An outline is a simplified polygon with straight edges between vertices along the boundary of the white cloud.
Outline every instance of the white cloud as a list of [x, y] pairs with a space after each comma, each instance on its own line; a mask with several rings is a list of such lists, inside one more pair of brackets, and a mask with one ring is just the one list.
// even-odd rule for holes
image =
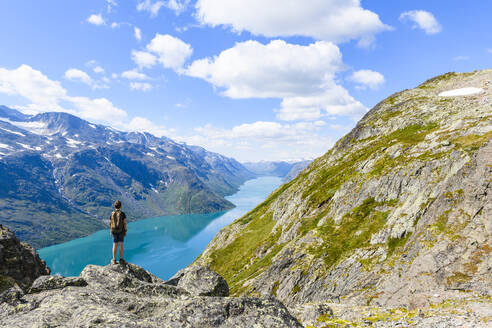
[[134, 70], [131, 70], [121, 73], [121, 77], [125, 78], [129, 80], [145, 80], [150, 78], [146, 75], [146, 74], [138, 72], [139, 71]]
[[97, 66], [93, 68], [93, 70], [94, 72], [99, 74], [103, 74], [105, 71], [101, 66]]
[[18, 68], [11, 70], [0, 68], [0, 92], [12, 95], [17, 95], [28, 100], [34, 105], [44, 108], [48, 108], [59, 109], [58, 100], [66, 97], [66, 91], [59, 82], [50, 80], [44, 75], [40, 71], [34, 70], [28, 65], [23, 65]]
[[69, 97], [63, 100], [65, 100], [73, 104], [76, 114], [84, 118], [92, 119], [100, 121], [110, 122], [111, 123], [115, 122], [122, 121], [127, 117], [127, 113], [123, 110], [116, 107], [108, 100], [104, 98], [91, 99], [86, 97]]
[[353, 120], [357, 120], [368, 110], [365, 106], [351, 96], [346, 89], [333, 83], [328, 89], [318, 95], [308, 96], [301, 96], [284, 98], [281, 103], [281, 108], [277, 112], [277, 119], [288, 121], [301, 120], [316, 120], [323, 117], [331, 115], [350, 116]]
[[147, 91], [149, 91], [153, 88], [151, 84], [147, 83], [139, 82], [131, 82], [130, 85], [131, 90]]
[[177, 71], [181, 70], [185, 62], [191, 55], [193, 51], [190, 45], [177, 38], [167, 34], [164, 35], [157, 33], [154, 38], [147, 46], [147, 50], [152, 52], [156, 54], [160, 63], [166, 68], [170, 68]]
[[181, 0], [183, 1], [177, 0], [169, 0], [166, 2], [166, 6], [167, 8], [172, 10], [178, 15], [185, 11], [187, 8], [190, 2], [190, 0]]
[[107, 11], [108, 13], [112, 11], [113, 7], [115, 7], [119, 4], [114, 0], [106, 0], [107, 4]]
[[131, 54], [131, 57], [134, 62], [141, 68], [148, 68], [154, 66], [157, 61], [157, 57], [152, 54], [148, 52], [143, 51], [139, 51], [133, 50]]
[[112, 29], [119, 28], [121, 25], [121, 23], [113, 22], [110, 26]]
[[218, 87], [224, 88], [223, 94], [232, 98], [257, 98], [286, 97], [310, 94], [316, 94], [323, 91], [323, 86], [328, 82], [332, 81], [335, 72], [341, 70], [343, 67], [341, 54], [337, 46], [329, 42], [321, 41], [306, 46], [290, 44], [282, 40], [275, 40], [266, 45], [253, 40], [238, 43], [232, 48], [225, 50], [214, 58], [207, 58], [194, 61], [187, 69], [187, 74], [204, 79]]
[[140, 41], [142, 38], [141, 30], [137, 27], [135, 25], [134, 30], [134, 35], [137, 40]]
[[161, 7], [165, 5], [164, 1], [157, 1], [153, 2], [152, 0], [144, 0], [146, 1], [142, 1], [137, 4], [137, 10], [140, 11], [146, 11], [150, 13], [151, 17], [156, 17]]
[[61, 85], [58, 81], [52, 81], [41, 72], [27, 65], [21, 65], [20, 67], [11, 70], [0, 68], [0, 93], [21, 97], [29, 103], [23, 107], [24, 111], [31, 113], [47, 111], [62, 111], [72, 113], [87, 119], [93, 119], [112, 123], [116, 120], [124, 120], [127, 115], [125, 111], [116, 107], [108, 100], [104, 98], [93, 99], [85, 97], [74, 97], [67, 95], [67, 91]]
[[399, 16], [400, 21], [409, 21], [413, 22], [413, 29], [419, 28], [425, 31], [426, 34], [430, 35], [439, 33], [442, 29], [442, 27], [436, 19], [432, 13], [422, 10], [415, 10], [409, 11], [403, 13]]
[[191, 0], [175, 0], [159, 1], [146, 0], [140, 1], [137, 5], [137, 11], [146, 11], [150, 13], [151, 17], [156, 17], [161, 8], [164, 7], [174, 11], [178, 15], [186, 10]]
[[211, 125], [207, 125], [196, 129], [197, 134], [190, 137], [184, 138], [177, 137], [177, 140], [183, 141], [192, 144], [202, 146], [210, 150], [234, 157], [242, 161], [255, 161], [264, 160], [267, 153], [267, 160], [296, 160], [304, 158], [314, 158], [326, 152], [333, 144], [333, 140], [327, 136], [321, 136], [318, 134], [322, 127], [325, 123], [321, 121], [317, 122], [304, 122], [293, 124], [283, 124], [276, 122], [271, 122], [260, 121], [252, 123], [244, 124], [228, 129], [217, 128]]
[[347, 79], [358, 84], [357, 88], [361, 89], [365, 89], [368, 87], [372, 89], [376, 89], [385, 82], [384, 76], [380, 73], [375, 71], [369, 70], [358, 70], [360, 71], [353, 72], [351, 76]]
[[492, 48], [488, 48], [487, 51], [489, 54], [492, 54]]
[[175, 130], [166, 128], [167, 127], [157, 125], [145, 118], [141, 117], [135, 117], [127, 124], [121, 126], [122, 130], [126, 130], [144, 132], [148, 132], [154, 135], [159, 137], [166, 136], [172, 136], [175, 132]]
[[91, 23], [92, 24], [100, 26], [101, 25], [105, 25], [105, 21], [102, 16], [101, 14], [93, 14], [87, 18], [87, 22]]
[[[102, 81], [105, 83], [103, 83], [100, 81], [93, 80], [87, 73], [81, 70], [73, 68], [71, 68], [66, 71], [64, 75], [65, 78], [72, 81], [77, 81], [81, 82], [90, 86], [94, 89], [106, 89], [110, 87], [107, 84], [107, 79], [106, 81], [103, 77]], [[100, 67], [98, 66], [94, 68], [95, 73], [96, 71], [100, 73], [101, 73], [100, 69], [102, 69], [103, 73], [105, 71]]]
[[284, 120], [315, 120], [328, 114], [359, 116], [365, 112], [366, 108], [350, 96], [346, 90], [335, 83], [334, 78], [336, 73], [344, 69], [340, 52], [337, 46], [330, 42], [321, 41], [305, 46], [289, 44], [281, 40], [275, 40], [266, 45], [252, 40], [238, 43], [234, 47], [224, 51], [214, 58], [207, 58], [194, 61], [186, 70], [186, 74], [195, 77], [202, 78], [220, 89], [223, 95], [232, 98], [282, 98], [281, 107], [278, 111], [277, 118]]
[[320, 40], [339, 42], [354, 39], [360, 40], [359, 44], [363, 46], [370, 45], [376, 33], [392, 28], [382, 23], [377, 14], [361, 7], [360, 0], [285, 0], [280, 3], [276, 0], [198, 0], [196, 4], [196, 17], [201, 23], [216, 26], [220, 25], [229, 26], [235, 31], [248, 31], [256, 35], [263, 35], [269, 37], [305, 36]]
[[88, 85], [92, 85], [93, 83], [92, 78], [86, 73], [85, 72], [78, 69], [70, 68], [72, 69], [69, 69], [65, 72], [64, 77], [72, 81], [79, 81]]

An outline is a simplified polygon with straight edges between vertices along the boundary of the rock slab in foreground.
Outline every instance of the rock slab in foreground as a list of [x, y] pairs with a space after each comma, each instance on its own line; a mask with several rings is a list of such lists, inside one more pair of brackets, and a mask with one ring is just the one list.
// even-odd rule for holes
[[[7, 300], [0, 300], [0, 327], [7, 327], [121, 327], [275, 327], [302, 327], [281, 302], [275, 299], [212, 297], [194, 295], [200, 282], [195, 280], [192, 285], [186, 285], [186, 280], [180, 279], [178, 286], [167, 284], [135, 264], [99, 266], [90, 265], [85, 268], [79, 277], [41, 277], [36, 280], [28, 294], [24, 294], [20, 289]], [[205, 268], [196, 268], [191, 270], [197, 278], [206, 277], [203, 286], [210, 285], [210, 278], [216, 276]], [[181, 278], [192, 275], [188, 271]]]

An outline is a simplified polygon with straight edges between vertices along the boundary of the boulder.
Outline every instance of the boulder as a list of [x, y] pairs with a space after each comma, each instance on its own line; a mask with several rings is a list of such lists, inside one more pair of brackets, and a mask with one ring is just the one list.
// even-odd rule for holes
[[204, 296], [212, 296], [225, 297], [229, 296], [229, 288], [227, 283], [222, 276], [206, 267], [200, 266], [191, 266], [178, 271], [167, 283], [167, 284], [176, 286], [184, 289], [193, 295]]

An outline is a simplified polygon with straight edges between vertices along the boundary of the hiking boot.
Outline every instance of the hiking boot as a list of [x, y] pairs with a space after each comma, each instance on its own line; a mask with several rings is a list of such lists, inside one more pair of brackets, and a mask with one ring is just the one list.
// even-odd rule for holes
[[127, 262], [122, 258], [121, 257], [119, 262], [120, 264], [124, 264]]
[[118, 262], [114, 259], [112, 259], [110, 263], [111, 264], [118, 264]]

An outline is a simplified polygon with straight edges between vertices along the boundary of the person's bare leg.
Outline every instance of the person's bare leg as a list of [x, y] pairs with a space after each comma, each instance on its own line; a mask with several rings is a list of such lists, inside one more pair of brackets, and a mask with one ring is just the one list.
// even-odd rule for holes
[[119, 242], [118, 245], [119, 245], [119, 249], [120, 261], [123, 257], [123, 242]]
[[113, 243], [113, 250], [112, 248], [113, 256], [113, 260], [115, 260], [116, 262], [116, 258], [117, 246], [118, 244], [117, 243]]

